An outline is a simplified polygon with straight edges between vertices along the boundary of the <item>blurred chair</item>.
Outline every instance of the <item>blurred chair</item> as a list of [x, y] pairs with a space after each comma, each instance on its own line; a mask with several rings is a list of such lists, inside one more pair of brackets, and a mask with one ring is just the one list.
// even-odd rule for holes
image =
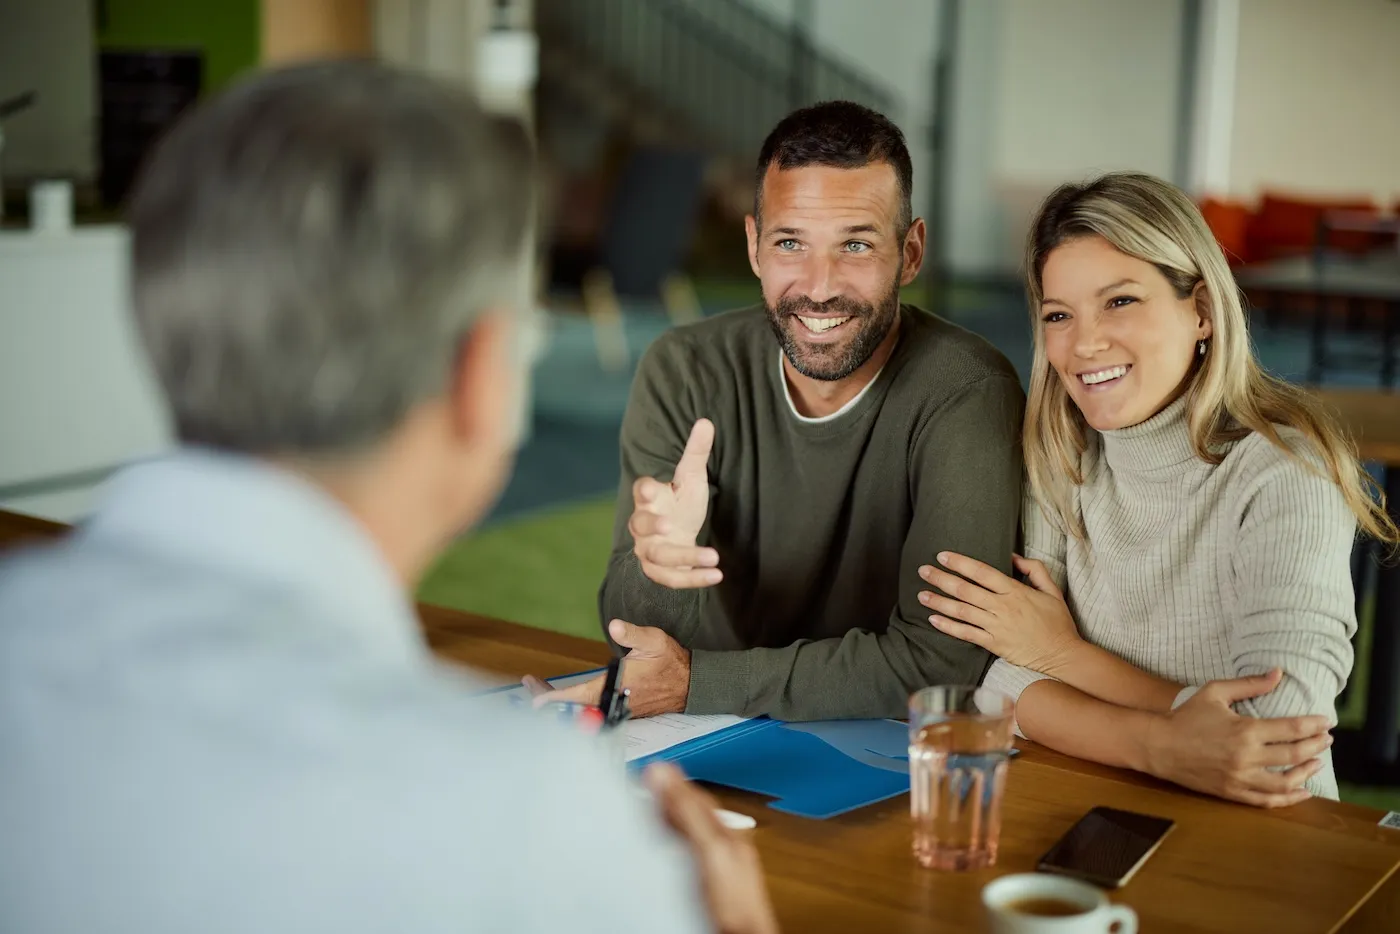
[[[1318, 246], [1324, 218], [1332, 211], [1375, 216], [1380, 212], [1372, 200], [1361, 198], [1308, 198], [1266, 191], [1261, 198], [1259, 207], [1249, 226], [1248, 253], [1252, 262], [1306, 254]], [[1358, 232], [1349, 237], [1342, 235], [1331, 240], [1328, 247], [1348, 252], [1364, 252], [1372, 243], [1366, 234]]]
[[699, 319], [702, 313], [691, 281], [681, 272], [704, 195], [705, 154], [695, 150], [641, 146], [631, 153], [622, 169], [607, 208], [596, 246], [582, 255], [554, 257], [561, 267], [572, 266], [580, 272], [583, 307], [593, 325], [599, 362], [607, 371], [618, 372], [629, 366], [630, 355], [623, 322], [623, 303], [629, 299], [659, 302], [675, 325]]
[[1243, 203], [1207, 197], [1201, 203], [1200, 208], [1204, 219], [1224, 252], [1229, 263], [1233, 267], [1250, 261], [1248, 235], [1253, 212]]

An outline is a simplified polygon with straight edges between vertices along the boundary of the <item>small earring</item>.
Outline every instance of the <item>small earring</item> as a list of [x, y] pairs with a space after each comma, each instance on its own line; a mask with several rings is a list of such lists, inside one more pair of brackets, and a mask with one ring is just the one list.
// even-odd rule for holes
[[1207, 341], [1203, 339], [1198, 341], [1197, 348], [1198, 355], [1203, 357], [1206, 353], [1207, 349]]

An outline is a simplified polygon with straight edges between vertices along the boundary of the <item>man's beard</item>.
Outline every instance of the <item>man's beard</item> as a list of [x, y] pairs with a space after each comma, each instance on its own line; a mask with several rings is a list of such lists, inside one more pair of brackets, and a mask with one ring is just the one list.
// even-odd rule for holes
[[[862, 302], [847, 296], [836, 296], [819, 305], [804, 297], [794, 296], [780, 300], [776, 308], [765, 304], [769, 322], [784, 354], [795, 369], [804, 376], [822, 381], [838, 381], [849, 376], [870, 359], [894, 326], [899, 308], [899, 278], [897, 275], [888, 293], [877, 305]], [[843, 343], [809, 344], [801, 339], [807, 328], [794, 316], [807, 313], [852, 316], [859, 324], [857, 332]]]

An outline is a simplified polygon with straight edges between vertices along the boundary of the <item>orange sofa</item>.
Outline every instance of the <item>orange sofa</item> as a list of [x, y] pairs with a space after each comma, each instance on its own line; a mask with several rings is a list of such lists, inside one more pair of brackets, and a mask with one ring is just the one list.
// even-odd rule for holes
[[[1379, 207], [1372, 201], [1362, 198], [1320, 199], [1270, 192], [1265, 192], [1256, 209], [1241, 202], [1211, 198], [1204, 199], [1200, 206], [1204, 217], [1233, 266], [1308, 252], [1316, 246], [1322, 217], [1331, 212], [1341, 212], [1375, 218], [1382, 216]], [[1367, 231], [1337, 230], [1329, 234], [1327, 245], [1333, 249], [1362, 252], [1393, 242], [1395, 234]]]

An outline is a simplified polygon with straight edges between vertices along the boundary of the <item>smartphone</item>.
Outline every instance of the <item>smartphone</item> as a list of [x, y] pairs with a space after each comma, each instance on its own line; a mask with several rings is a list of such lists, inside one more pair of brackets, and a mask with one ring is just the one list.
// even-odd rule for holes
[[1127, 883], [1173, 828], [1175, 823], [1168, 819], [1105, 807], [1095, 807], [1079, 821], [1045, 853], [1038, 863], [1038, 870], [1075, 877], [1106, 888], [1118, 888]]

